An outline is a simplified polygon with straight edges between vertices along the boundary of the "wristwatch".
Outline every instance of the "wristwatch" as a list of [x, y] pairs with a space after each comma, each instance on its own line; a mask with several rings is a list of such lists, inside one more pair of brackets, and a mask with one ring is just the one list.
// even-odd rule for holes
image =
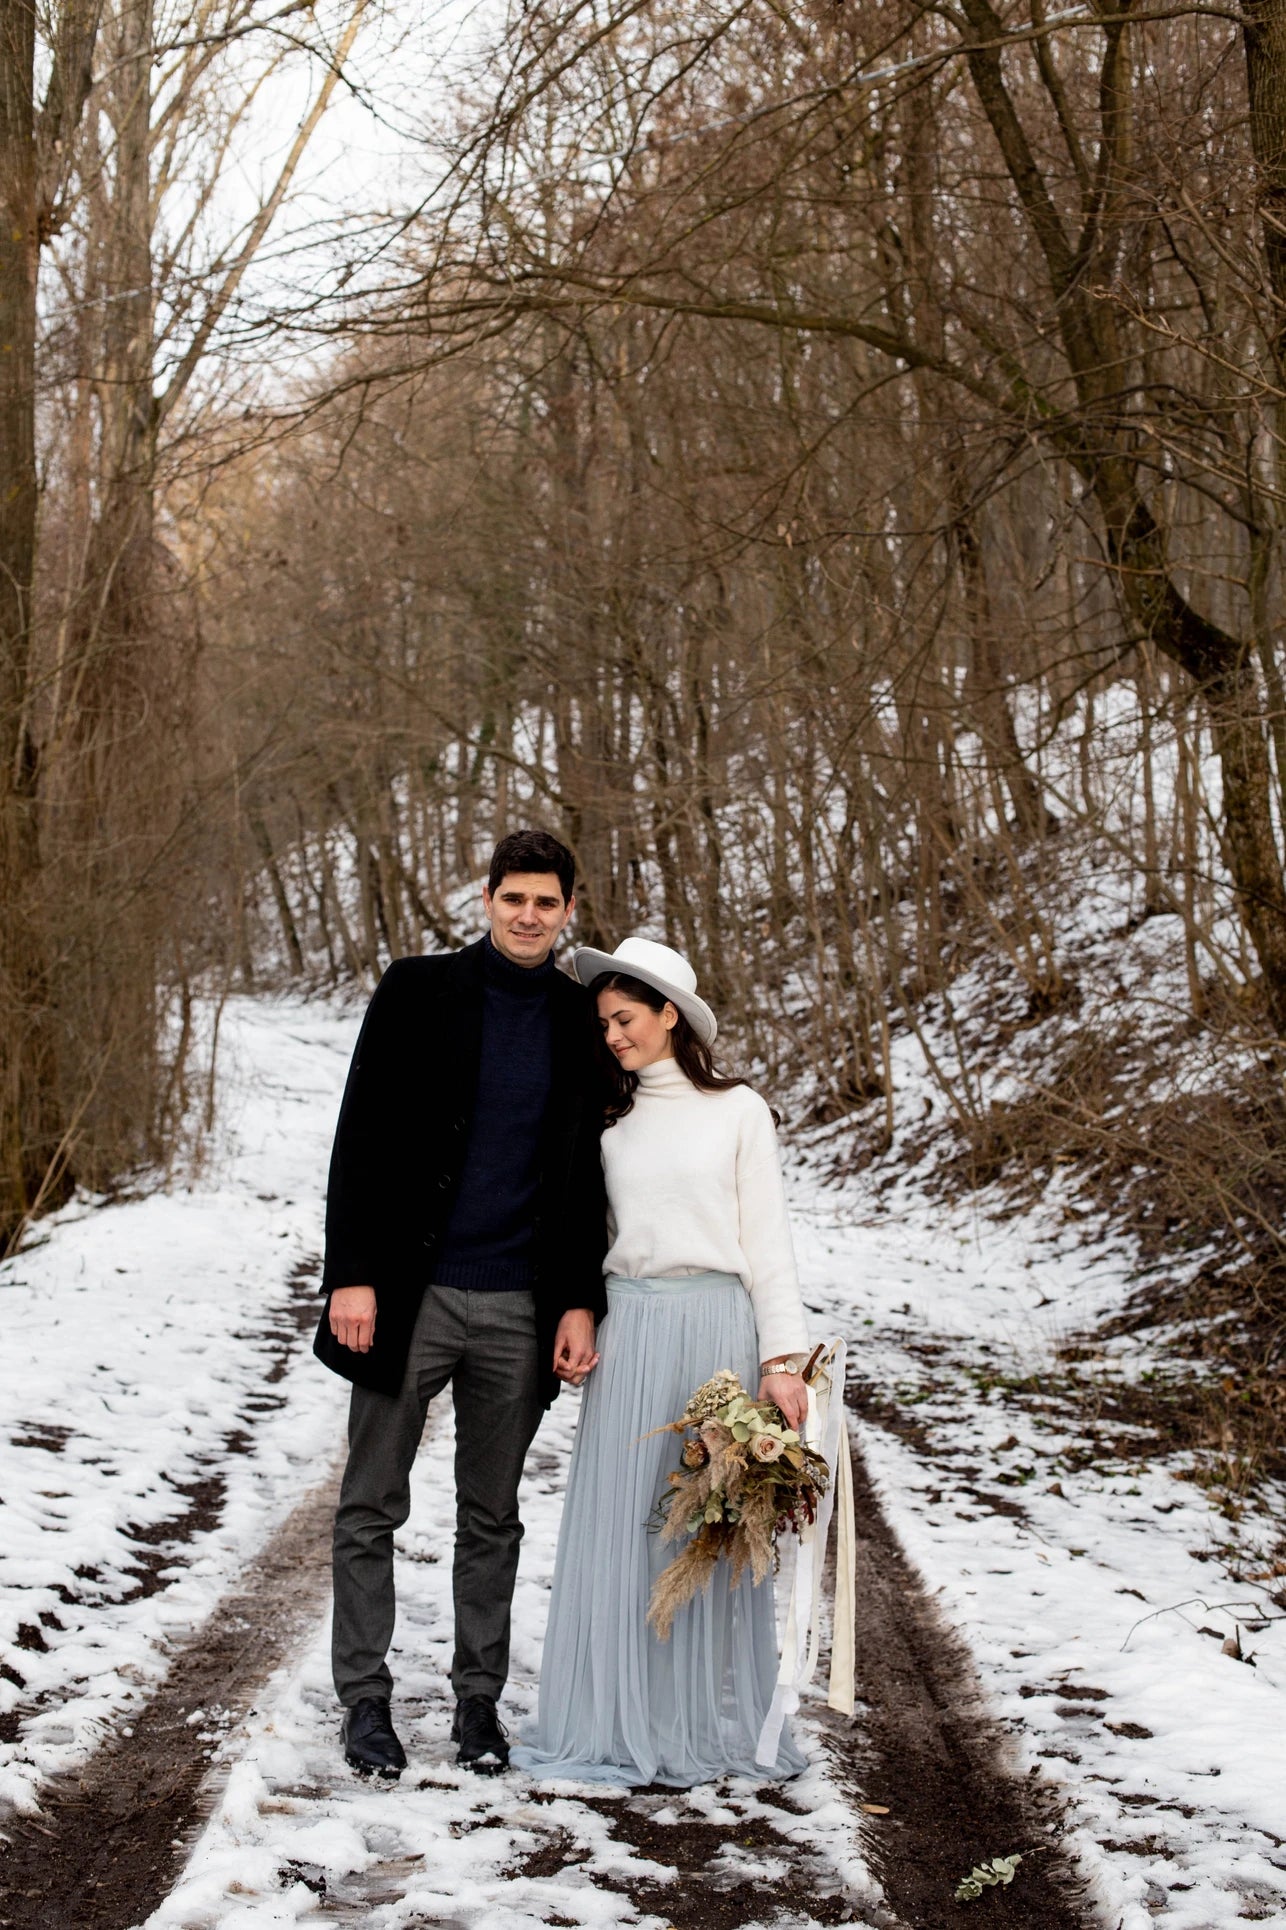
[[782, 1360], [768, 1364], [761, 1364], [761, 1376], [765, 1377], [774, 1374], [786, 1373], [797, 1375], [801, 1372], [803, 1364], [802, 1357], [788, 1356]]

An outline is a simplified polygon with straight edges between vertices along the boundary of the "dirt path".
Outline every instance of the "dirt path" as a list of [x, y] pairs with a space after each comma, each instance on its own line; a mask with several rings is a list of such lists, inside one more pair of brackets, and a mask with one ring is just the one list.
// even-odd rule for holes
[[1020, 1851], [1023, 1861], [1011, 1887], [991, 1889], [969, 1906], [978, 1924], [1003, 1924], [1017, 1930], [1082, 1930], [1098, 1920], [1079, 1898], [1076, 1883], [1059, 1852], [1060, 1822], [1054, 1793], [1013, 1772], [1007, 1740], [989, 1717], [967, 1651], [927, 1598], [883, 1516], [860, 1454], [853, 1457], [857, 1529], [859, 1694], [866, 1706], [841, 1746], [851, 1763], [853, 1783], [865, 1799], [890, 1806], [868, 1831], [869, 1858], [901, 1930], [939, 1930], [958, 1907], [952, 1901], [956, 1884], [976, 1863]]
[[[7, 1930], [127, 1930], [143, 1921], [167, 1895], [188, 1853], [190, 1828], [201, 1818], [203, 1786], [210, 1768], [211, 1732], [244, 1716], [268, 1675], [288, 1658], [301, 1634], [324, 1608], [329, 1582], [329, 1542], [338, 1484], [338, 1470], [295, 1509], [255, 1559], [252, 1571], [197, 1633], [176, 1652], [166, 1679], [131, 1725], [103, 1746], [77, 1780], [50, 1789], [40, 1818], [9, 1819], [4, 1827], [8, 1840], [0, 1870], [0, 1924]], [[188, 1720], [202, 1710], [208, 1721]]]
[[[859, 1689], [867, 1706], [854, 1723], [828, 1722], [828, 1744], [854, 1800], [888, 1804], [889, 1815], [869, 1818], [862, 1831], [889, 1908], [854, 1906], [810, 1843], [809, 1816], [792, 1802], [790, 1790], [759, 1790], [759, 1812], [720, 1822], [674, 1819], [673, 1791], [580, 1799], [606, 1819], [614, 1839], [678, 1873], [678, 1882], [614, 1882], [640, 1912], [654, 1913], [679, 1930], [728, 1930], [802, 1914], [823, 1925], [857, 1921], [889, 1930], [939, 1930], [955, 1916], [954, 1886], [976, 1860], [1019, 1850], [1025, 1858], [1012, 1889], [990, 1891], [972, 1907], [975, 1922], [1027, 1930], [1086, 1930], [1092, 1922], [1057, 1854], [1057, 1819], [1007, 1766], [1004, 1741], [984, 1711], [967, 1656], [936, 1617], [882, 1518], [860, 1457], [854, 1459], [859, 1528]], [[0, 1879], [0, 1924], [15, 1930], [122, 1930], [141, 1922], [168, 1893], [202, 1809], [210, 1746], [208, 1727], [188, 1720], [197, 1709], [235, 1722], [325, 1603], [333, 1480], [307, 1497], [256, 1562], [252, 1579], [175, 1658], [168, 1678], [132, 1728], [104, 1748], [76, 1785], [51, 1792], [41, 1820], [17, 1824]], [[363, 1879], [337, 1885], [319, 1906], [331, 1922], [354, 1921], [390, 1896], [387, 1865], [374, 1895]], [[570, 1838], [555, 1830], [514, 1876], [553, 1878], [582, 1855]]]

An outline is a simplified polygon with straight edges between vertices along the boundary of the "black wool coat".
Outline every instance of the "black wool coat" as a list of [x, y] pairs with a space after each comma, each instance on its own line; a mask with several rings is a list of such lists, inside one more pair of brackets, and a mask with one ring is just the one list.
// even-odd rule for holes
[[[483, 940], [454, 953], [398, 959], [385, 973], [369, 1005], [350, 1067], [329, 1170], [322, 1293], [327, 1296], [313, 1348], [319, 1359], [348, 1380], [379, 1391], [398, 1392], [424, 1288], [430, 1283], [464, 1165], [479, 1073], [483, 1016]], [[607, 1310], [602, 1266], [607, 1247], [606, 1202], [600, 1152], [604, 1097], [588, 993], [560, 972], [550, 981], [553, 1083], [543, 1129], [537, 1202], [534, 1293], [544, 1401], [550, 1403], [560, 1388], [551, 1366], [555, 1331], [564, 1311], [586, 1307], [599, 1319]], [[378, 1303], [374, 1344], [366, 1355], [340, 1346], [329, 1330], [329, 1294], [348, 1285], [373, 1285]]]

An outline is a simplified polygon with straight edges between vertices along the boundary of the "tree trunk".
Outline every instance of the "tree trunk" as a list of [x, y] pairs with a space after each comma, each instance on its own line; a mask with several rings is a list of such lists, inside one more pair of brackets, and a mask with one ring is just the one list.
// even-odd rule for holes
[[1140, 735], [1139, 739], [1143, 811], [1144, 917], [1153, 917], [1168, 909], [1168, 898], [1162, 887], [1154, 780], [1153, 695], [1152, 669], [1147, 645], [1143, 643], [1137, 652], [1138, 662], [1135, 683], [1140, 716]]
[[[1110, 306], [1090, 300], [1085, 272], [1094, 262], [1073, 246], [1004, 80], [1000, 51], [1003, 27], [989, 0], [963, 0], [965, 14], [980, 39], [968, 56], [970, 70], [1057, 301], [1061, 337], [1080, 405], [1080, 420], [1058, 440], [1098, 500], [1123, 604], [1154, 644], [1193, 677], [1207, 706], [1223, 777], [1223, 808], [1227, 855], [1241, 911], [1262, 972], [1267, 1007], [1275, 1030], [1286, 1036], [1286, 894], [1271, 813], [1271, 768], [1252, 656], [1246, 645], [1200, 614], [1181, 594], [1169, 569], [1164, 532], [1141, 493], [1139, 468], [1130, 450], [1100, 418], [1120, 378], [1121, 354]], [[1252, 0], [1245, 38], [1255, 146], [1270, 270], [1282, 315], [1286, 310], [1286, 0]], [[1132, 109], [1126, 9], [1106, 30], [1101, 76], [1100, 247], [1129, 157]]]
[[266, 824], [262, 817], [257, 814], [251, 817], [251, 829], [265, 866], [292, 972], [296, 977], [303, 977], [305, 970], [305, 964], [297, 928], [286, 888]]
[[37, 762], [28, 717], [33, 582], [36, 534], [35, 363], [38, 232], [38, 179], [34, 89], [36, 16], [30, 0], [0, 0], [0, 1254], [19, 1230], [63, 1142], [56, 1065], [48, 998], [36, 805]]
[[1024, 837], [1046, 835], [1058, 829], [1058, 821], [1045, 805], [1038, 780], [1025, 763], [1008, 697], [1007, 684], [987, 590], [984, 560], [972, 517], [964, 504], [962, 482], [951, 463], [952, 494], [957, 511], [953, 529], [962, 582], [970, 652], [965, 694], [988, 760], [1008, 790], [1018, 831]]
[[[153, 510], [155, 438], [151, 156], [153, 0], [121, 0], [106, 37], [109, 60], [101, 101], [112, 132], [111, 165], [90, 223], [101, 317], [96, 381], [100, 428], [96, 501], [80, 594], [70, 619], [62, 729], [51, 751], [51, 780], [69, 836], [63, 896], [69, 902], [64, 993], [72, 1034], [106, 1061], [93, 1103], [84, 1113], [82, 1159], [96, 1184], [141, 1152], [138, 1141], [157, 1099], [157, 954], [164, 917], [154, 859], [166, 838], [180, 746], [173, 731], [182, 649], [163, 633], [155, 606]], [[83, 1086], [86, 1068], [80, 1063], [66, 1067], [66, 1076]]]
[[1113, 460], [1100, 465], [1096, 481], [1107, 527], [1109, 553], [1117, 566], [1123, 603], [1156, 645], [1191, 677], [1206, 707], [1222, 777], [1224, 846], [1241, 913], [1263, 977], [1265, 1001], [1275, 1031], [1286, 1037], [1286, 890], [1272, 813], [1273, 775], [1253, 650], [1198, 613], [1177, 590], [1168, 571], [1163, 533], [1130, 480], [1123, 481], [1124, 464]]
[[1243, 32], [1250, 111], [1250, 132], [1257, 173], [1257, 203], [1267, 270], [1276, 308], [1271, 342], [1280, 381], [1286, 373], [1286, 0], [1243, 0]]

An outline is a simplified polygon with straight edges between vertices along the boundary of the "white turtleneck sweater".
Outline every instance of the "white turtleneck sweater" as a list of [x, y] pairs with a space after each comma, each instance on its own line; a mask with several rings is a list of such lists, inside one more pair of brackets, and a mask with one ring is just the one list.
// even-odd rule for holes
[[602, 1135], [611, 1241], [605, 1273], [634, 1279], [717, 1271], [739, 1276], [752, 1298], [761, 1359], [808, 1351], [807, 1329], [792, 1247], [772, 1113], [763, 1098], [745, 1086], [709, 1094], [694, 1089], [673, 1058], [642, 1068], [632, 1110]]

